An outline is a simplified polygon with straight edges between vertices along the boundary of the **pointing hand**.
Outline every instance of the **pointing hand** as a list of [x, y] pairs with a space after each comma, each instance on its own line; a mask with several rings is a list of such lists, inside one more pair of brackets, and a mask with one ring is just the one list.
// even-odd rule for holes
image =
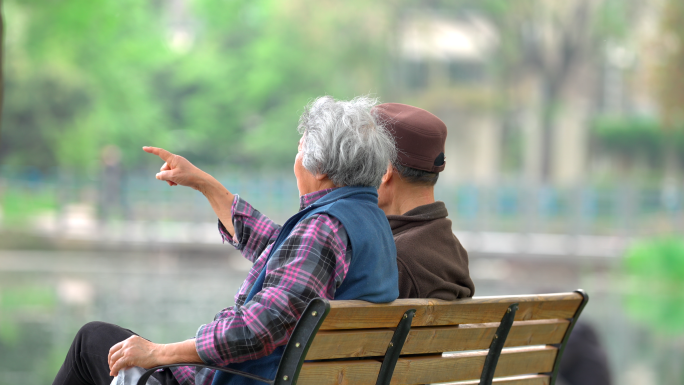
[[165, 181], [171, 186], [180, 185], [190, 187], [201, 192], [204, 184], [207, 180], [209, 175], [195, 166], [185, 158], [181, 156], [173, 154], [161, 148], [146, 146], [142, 148], [146, 152], [157, 155], [165, 162], [160, 169], [160, 172], [156, 174], [156, 179]]

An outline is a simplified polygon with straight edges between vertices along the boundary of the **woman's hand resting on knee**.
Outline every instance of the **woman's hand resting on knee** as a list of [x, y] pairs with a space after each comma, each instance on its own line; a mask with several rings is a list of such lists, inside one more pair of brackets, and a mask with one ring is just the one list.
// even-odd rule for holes
[[119, 371], [130, 367], [137, 366], [147, 369], [158, 366], [180, 363], [203, 363], [196, 350], [194, 340], [187, 340], [182, 342], [169, 344], [157, 344], [135, 335], [123, 341], [116, 344], [110, 348], [108, 359], [111, 376], [117, 376]]

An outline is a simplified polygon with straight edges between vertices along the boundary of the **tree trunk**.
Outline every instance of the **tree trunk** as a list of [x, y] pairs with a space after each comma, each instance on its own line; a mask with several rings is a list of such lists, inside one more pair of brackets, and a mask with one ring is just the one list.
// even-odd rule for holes
[[674, 140], [666, 140], [664, 146], [664, 175], [663, 182], [666, 184], [677, 184], [679, 181], [679, 162], [676, 145]]
[[[4, 92], [3, 72], [4, 70], [3, 66], [4, 58], [4, 20], [2, 12], [2, 0], [0, 0], [0, 118], [2, 115], [2, 111]], [[0, 142], [2, 137], [1, 134], [2, 129], [1, 118], [0, 120]]]
[[677, 201], [679, 196], [680, 182], [680, 168], [677, 150], [674, 140], [666, 140], [664, 146], [664, 171], [661, 189], [661, 196], [664, 204], [668, 210], [674, 210], [677, 205]]
[[542, 183], [547, 183], [551, 181], [552, 172], [554, 164], [553, 163], [554, 131], [554, 119], [558, 93], [557, 90], [557, 79], [552, 79], [544, 75], [541, 95], [542, 99], [540, 103], [541, 113], [541, 134], [542, 138], [541, 143], [541, 172], [540, 179]]

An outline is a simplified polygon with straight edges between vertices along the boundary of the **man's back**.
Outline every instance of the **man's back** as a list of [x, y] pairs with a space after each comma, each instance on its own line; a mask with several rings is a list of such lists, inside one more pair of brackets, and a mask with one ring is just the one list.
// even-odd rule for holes
[[416, 207], [402, 215], [391, 215], [387, 217], [390, 223], [397, 248], [397, 260], [399, 272], [399, 282], [400, 298], [437, 298], [447, 300], [474, 296], [474, 285], [469, 275], [467, 253], [451, 230], [451, 221], [447, 218], [448, 212], [443, 202], [437, 202]]

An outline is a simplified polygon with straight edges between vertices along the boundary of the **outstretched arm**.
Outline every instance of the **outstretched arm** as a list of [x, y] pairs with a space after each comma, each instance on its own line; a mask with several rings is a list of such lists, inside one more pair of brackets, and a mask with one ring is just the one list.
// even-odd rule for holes
[[173, 154], [161, 148], [145, 146], [144, 151], [158, 156], [165, 162], [160, 169], [160, 172], [156, 174], [156, 179], [165, 181], [171, 186], [180, 185], [190, 187], [201, 192], [208, 200], [217, 216], [230, 234], [235, 234], [232, 218], [231, 207], [235, 196], [217, 180], [209, 174], [203, 171], [181, 156]]

